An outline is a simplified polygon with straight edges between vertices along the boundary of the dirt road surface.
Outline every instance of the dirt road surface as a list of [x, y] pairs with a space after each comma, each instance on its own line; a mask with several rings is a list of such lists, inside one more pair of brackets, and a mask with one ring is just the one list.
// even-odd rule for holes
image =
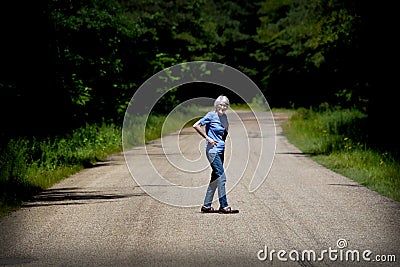
[[[256, 191], [250, 193], [248, 173], [244, 172], [241, 179], [227, 195], [231, 206], [240, 210], [240, 214], [201, 214], [199, 206], [180, 207], [166, 204], [148, 195], [133, 179], [122, 154], [113, 155], [107, 160], [73, 175], [40, 194], [21, 208], [0, 220], [0, 266], [13, 266], [400, 266], [400, 204], [369, 190], [364, 187], [313, 162], [287, 141], [279, 125], [284, 118], [281, 113], [274, 114], [276, 131], [276, 154], [267, 178]], [[207, 167], [198, 172], [186, 173], [171, 165], [165, 156], [159, 139], [145, 147], [134, 148], [131, 152], [132, 160], [144, 160], [144, 155], [148, 153], [158, 173], [169, 177], [179, 184], [206, 184], [211, 170]], [[200, 136], [190, 127], [179, 134], [180, 149], [183, 154], [199, 158], [199, 147], [203, 148]], [[234, 176], [235, 166], [241, 166], [241, 156], [231, 146], [231, 152], [227, 151], [228, 176]], [[239, 115], [242, 124], [251, 130], [253, 137], [257, 137], [254, 118], [245, 111]], [[240, 125], [232, 121], [230, 130], [233, 134]], [[169, 138], [176, 140], [176, 134], [162, 139], [167, 146]], [[201, 157], [195, 164], [208, 164]], [[255, 155], [249, 155], [250, 163]], [[202, 198], [194, 201], [202, 202]], [[213, 205], [218, 208], [217, 202]]]

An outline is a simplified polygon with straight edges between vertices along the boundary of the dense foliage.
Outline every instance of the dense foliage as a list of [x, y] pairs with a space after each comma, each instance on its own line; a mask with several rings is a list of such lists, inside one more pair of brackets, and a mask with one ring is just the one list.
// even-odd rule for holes
[[[367, 130], [373, 142], [381, 141], [381, 131], [375, 130], [387, 113], [394, 110], [391, 86], [395, 76], [388, 63], [393, 53], [391, 42], [384, 41], [392, 35], [390, 16], [385, 8], [364, 0], [263, 0], [257, 1], [223, 0], [177, 0], [173, 1], [153, 0], [44, 0], [2, 3], [5, 14], [2, 18], [3, 36], [2, 63], [4, 71], [0, 75], [0, 99], [1, 112], [6, 115], [1, 132], [2, 139], [17, 136], [36, 136], [41, 137], [71, 130], [88, 123], [105, 121], [120, 124], [127, 105], [137, 88], [154, 73], [177, 63], [196, 60], [208, 60], [227, 64], [244, 72], [260, 87], [272, 107], [308, 107], [325, 102], [334, 106], [355, 107], [367, 113], [370, 120]], [[176, 91], [164, 98], [160, 112], [166, 112], [183, 98], [198, 95], [213, 97], [219, 94], [212, 86], [200, 86], [185, 92]], [[392, 142], [396, 137], [392, 134], [391, 138], [383, 138]]]

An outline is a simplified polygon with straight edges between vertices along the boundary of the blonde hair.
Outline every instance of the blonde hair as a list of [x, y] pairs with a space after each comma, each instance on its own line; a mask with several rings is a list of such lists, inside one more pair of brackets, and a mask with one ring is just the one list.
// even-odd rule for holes
[[220, 95], [214, 102], [214, 107], [216, 107], [222, 102], [226, 103], [229, 107], [230, 102], [229, 104], [229, 99], [225, 96], [224, 95]]

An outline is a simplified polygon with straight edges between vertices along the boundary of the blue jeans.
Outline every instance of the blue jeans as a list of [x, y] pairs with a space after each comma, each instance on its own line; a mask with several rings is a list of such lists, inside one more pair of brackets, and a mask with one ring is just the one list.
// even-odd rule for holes
[[204, 201], [204, 206], [211, 206], [215, 192], [218, 188], [218, 194], [220, 206], [223, 208], [228, 206], [225, 187], [226, 181], [226, 177], [223, 165], [224, 161], [224, 153], [207, 152], [207, 157], [210, 163], [212, 169], [211, 178], [206, 194]]

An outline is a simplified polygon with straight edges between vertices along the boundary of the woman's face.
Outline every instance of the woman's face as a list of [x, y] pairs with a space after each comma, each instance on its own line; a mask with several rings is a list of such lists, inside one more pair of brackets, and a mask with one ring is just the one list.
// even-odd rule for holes
[[222, 101], [216, 106], [216, 110], [219, 115], [223, 115], [227, 109], [228, 108], [228, 104]]

